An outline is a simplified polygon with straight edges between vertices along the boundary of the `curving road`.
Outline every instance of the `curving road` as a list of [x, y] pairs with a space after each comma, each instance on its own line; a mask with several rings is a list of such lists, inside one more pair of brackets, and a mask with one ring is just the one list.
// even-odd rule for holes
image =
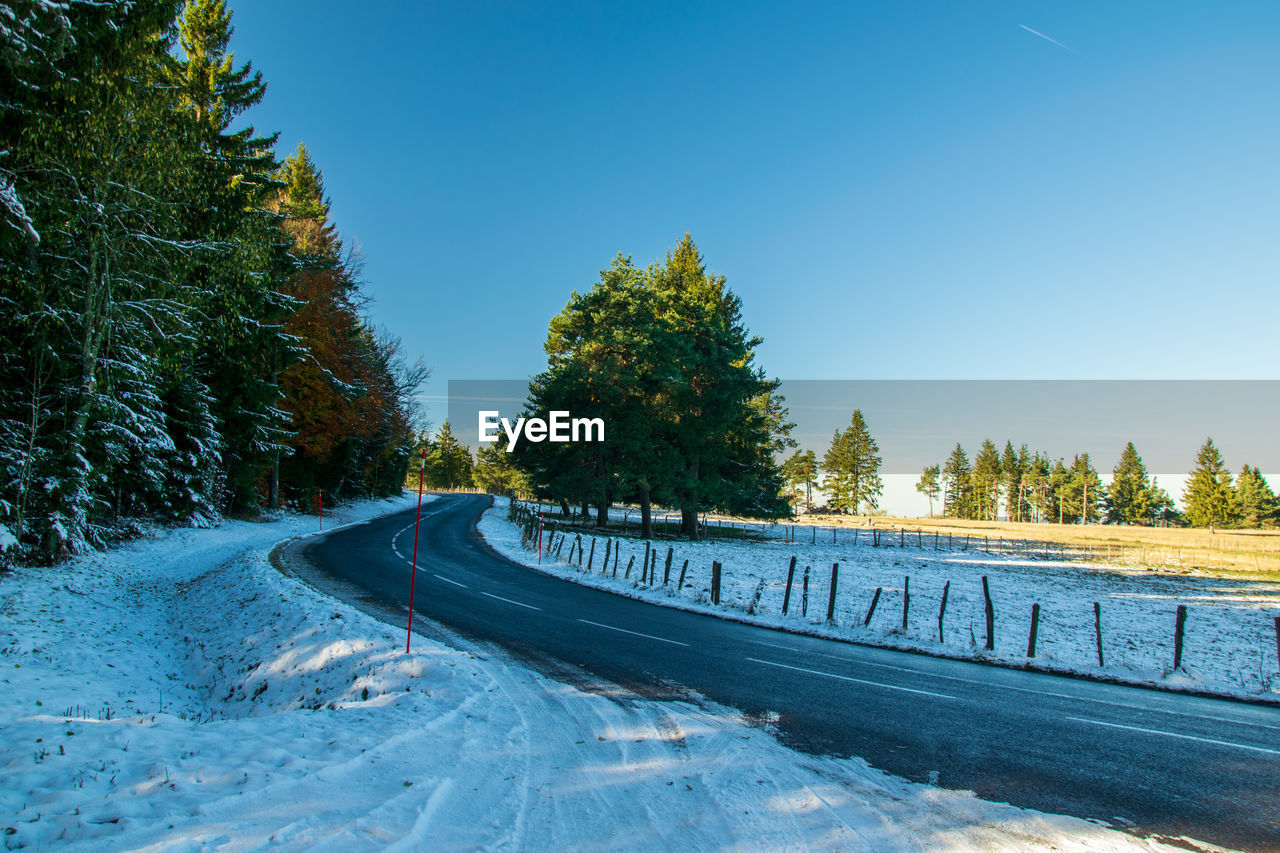
[[[1280, 708], [1172, 694], [933, 658], [796, 635], [653, 605], [567, 582], [515, 564], [490, 549], [474, 528], [489, 499], [482, 496], [446, 496], [423, 506], [414, 611], [468, 637], [494, 642], [563, 679], [578, 669], [656, 698], [707, 698], [769, 723], [784, 743], [810, 753], [862, 757], [878, 768], [914, 780], [974, 791], [984, 798], [1106, 822], [1139, 834], [1191, 838], [1249, 850], [1280, 850]], [[338, 581], [356, 587], [367, 604], [404, 613], [414, 522], [412, 509], [339, 531], [300, 545], [307, 562]]]

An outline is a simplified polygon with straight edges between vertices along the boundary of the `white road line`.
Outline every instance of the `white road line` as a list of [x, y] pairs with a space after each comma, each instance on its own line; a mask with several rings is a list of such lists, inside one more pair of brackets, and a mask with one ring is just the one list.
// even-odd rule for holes
[[945, 694], [875, 682], [827, 672], [803, 668], [765, 660], [747, 657], [747, 660], [776, 667], [822, 676], [835, 679], [877, 687], [959, 701], [956, 697]]
[[1195, 741], [1280, 756], [1280, 751], [1276, 750], [1190, 735], [1125, 725], [1069, 716], [1065, 719], [1101, 726]]
[[[1143, 712], [1177, 716], [1198, 720], [1223, 722], [1260, 728], [1280, 730], [1280, 726], [1234, 718], [1222, 717], [1101, 699], [1080, 694], [1076, 695], [1016, 686], [929, 672], [924, 670], [885, 664], [818, 652], [811, 653], [850, 664], [859, 664], [992, 688], [1039, 695], [1076, 701], [1082, 701]], [[798, 654], [806, 653], [799, 649], [787, 649]]]
[[483, 592], [480, 593], [494, 599], [518, 606], [533, 610], [541, 610], [541, 608], [491, 594], [492, 593]]
[[799, 650], [792, 647], [756, 640], [751, 640], [752, 643], [770, 647], [791, 652], [795, 652], [799, 653]]
[[619, 632], [680, 646], [688, 646], [687, 643], [672, 640], [616, 627], [583, 619], [578, 619], [577, 621], [595, 626]]
[[468, 586], [437, 573], [432, 573], [436, 578], [456, 586], [466, 589]]

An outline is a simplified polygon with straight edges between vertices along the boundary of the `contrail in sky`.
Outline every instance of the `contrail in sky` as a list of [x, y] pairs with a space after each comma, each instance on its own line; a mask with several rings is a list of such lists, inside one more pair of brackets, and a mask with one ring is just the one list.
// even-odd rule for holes
[[1074, 54], [1079, 55], [1078, 51], [1036, 30], [1031, 28], [1024, 24], [1018, 24], [1021, 28], [1064, 49]]

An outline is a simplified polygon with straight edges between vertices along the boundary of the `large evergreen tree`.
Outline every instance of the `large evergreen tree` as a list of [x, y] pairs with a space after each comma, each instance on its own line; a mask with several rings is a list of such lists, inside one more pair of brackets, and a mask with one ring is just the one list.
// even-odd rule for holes
[[754, 359], [762, 339], [749, 333], [741, 318], [741, 300], [727, 288], [725, 277], [708, 273], [700, 252], [687, 233], [653, 272], [656, 314], [666, 330], [668, 351], [665, 389], [668, 417], [662, 422], [663, 436], [676, 456], [674, 475], [663, 485], [662, 502], [681, 508], [683, 534], [696, 537], [698, 513], [707, 508], [760, 517], [775, 517], [788, 512], [774, 455], [794, 444], [788, 437], [790, 427], [778, 393], [779, 381], [767, 378]]
[[999, 453], [993, 443], [988, 439], [983, 442], [975, 459], [972, 473], [973, 495], [976, 517], [985, 520], [994, 520], [997, 516], [1003, 478]]
[[1092, 465], [1089, 454], [1083, 453], [1075, 456], [1063, 489], [1064, 493], [1065, 521], [1078, 522], [1086, 524], [1100, 519], [1099, 507], [1105, 500], [1105, 492], [1099, 475]]
[[1184, 489], [1183, 498], [1186, 520], [1193, 526], [1210, 528], [1229, 525], [1234, 519], [1234, 506], [1235, 497], [1232, 478], [1211, 438], [1208, 438], [1197, 453], [1196, 464]]
[[848, 429], [836, 431], [821, 465], [827, 475], [824, 484], [830, 506], [835, 509], [856, 514], [859, 510], [874, 511], [883, 488], [880, 472], [881, 462], [878, 445], [872, 436], [860, 410], [854, 409]]
[[474, 463], [469, 449], [458, 441], [451, 428], [449, 422], [445, 419], [433, 440], [428, 443], [426, 477], [428, 485], [434, 488], [449, 489], [468, 488], [473, 485], [473, 473]]
[[958, 442], [955, 448], [948, 457], [942, 468], [944, 503], [944, 516], [950, 518], [972, 518], [974, 510], [972, 471], [968, 456]]
[[1258, 468], [1245, 465], [1236, 480], [1234, 514], [1238, 525], [1247, 528], [1274, 527], [1280, 517], [1280, 506], [1274, 493]]
[[640, 271], [622, 254], [601, 275], [601, 281], [586, 294], [574, 293], [565, 309], [551, 321], [547, 342], [548, 370], [533, 379], [526, 413], [545, 417], [550, 410], [568, 410], [576, 416], [602, 417], [607, 425], [606, 442], [517, 447], [520, 464], [532, 473], [538, 493], [558, 500], [596, 504], [598, 524], [604, 525], [611, 502], [630, 498], [641, 504], [643, 534], [650, 533], [649, 507], [654, 501], [681, 510], [683, 534], [697, 536], [699, 512], [711, 509], [771, 518], [788, 512], [775, 455], [792, 444], [785, 436], [790, 429], [775, 380], [769, 380], [753, 361], [759, 339], [749, 335], [742, 323], [740, 302], [720, 276], [710, 275], [688, 234], [663, 261]]
[[1006, 516], [1009, 521], [1021, 522], [1026, 520], [1029, 507], [1025, 478], [1031, 463], [1030, 452], [1024, 443], [1016, 452], [1008, 440], [999, 462], [1002, 474]]
[[[273, 177], [279, 166], [274, 157], [275, 135], [258, 137], [251, 125], [233, 131], [232, 123], [265, 96], [266, 84], [249, 63], [238, 66], [228, 47], [233, 29], [225, 0], [188, 0], [179, 23], [179, 45], [183, 58], [173, 77], [195, 146], [187, 178], [188, 201], [182, 208], [183, 227], [191, 237], [203, 239], [200, 249], [183, 257], [183, 272], [198, 286], [196, 308], [200, 315], [194, 359], [184, 365], [185, 372], [207, 387], [223, 441], [222, 470], [226, 485], [224, 508], [234, 512], [253, 507], [259, 499], [255, 489], [265, 470], [280, 455], [287, 425], [277, 406], [281, 395], [276, 379], [284, 361], [295, 353], [281, 327], [290, 312], [287, 300], [279, 293], [290, 267], [276, 216], [268, 208], [278, 185]], [[268, 502], [274, 505], [276, 493], [272, 489]]]
[[1114, 469], [1111, 483], [1106, 492], [1107, 522], [1112, 523], [1148, 523], [1163, 509], [1161, 497], [1162, 493], [1149, 477], [1146, 467], [1133, 444], [1129, 442], [1124, 449]]

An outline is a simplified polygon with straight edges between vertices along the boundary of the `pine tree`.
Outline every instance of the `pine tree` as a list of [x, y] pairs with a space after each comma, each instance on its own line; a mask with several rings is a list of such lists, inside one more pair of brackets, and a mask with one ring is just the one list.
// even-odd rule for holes
[[1085, 524], [1099, 519], [1099, 505], [1105, 501], [1105, 492], [1100, 477], [1091, 464], [1089, 454], [1085, 453], [1076, 455], [1063, 488], [1064, 492], [1065, 520]]
[[1193, 526], [1214, 528], [1231, 524], [1234, 519], [1234, 502], [1235, 498], [1232, 478], [1211, 438], [1208, 438], [1197, 453], [1196, 464], [1184, 489], [1183, 499], [1187, 521]]
[[941, 469], [944, 483], [944, 517], [965, 519], [974, 517], [974, 507], [972, 471], [967, 455], [958, 442]]
[[823, 460], [822, 467], [827, 473], [824, 487], [829, 496], [829, 504], [832, 508], [856, 514], [861, 508], [869, 512], [874, 511], [883, 488], [880, 472], [881, 462], [878, 445], [872, 436], [860, 410], [854, 409], [849, 427], [843, 431], [837, 430]]
[[183, 258], [184, 275], [201, 284], [196, 307], [202, 316], [189, 374], [206, 384], [224, 444], [223, 461], [227, 511], [240, 512], [257, 504], [256, 487], [265, 469], [282, 453], [286, 423], [277, 407], [281, 395], [276, 378], [291, 347], [281, 327], [291, 310], [280, 292], [291, 266], [275, 215], [268, 208], [277, 187], [273, 176], [279, 167], [272, 150], [277, 136], [257, 137], [252, 126], [232, 131], [232, 123], [265, 96], [266, 84], [250, 63], [237, 67], [228, 45], [234, 28], [224, 0], [188, 0], [179, 23], [179, 44], [183, 58], [172, 75], [196, 147], [188, 173], [187, 201], [182, 210], [183, 227], [191, 237], [204, 240], [201, 249]]
[[1246, 528], [1254, 529], [1275, 526], [1280, 512], [1280, 506], [1274, 493], [1258, 468], [1244, 465], [1236, 481], [1235, 502], [1235, 516], [1239, 525]]
[[787, 512], [775, 455], [794, 445], [777, 380], [769, 379], [754, 358], [762, 339], [749, 333], [741, 318], [741, 300], [727, 288], [725, 277], [708, 273], [699, 250], [687, 233], [652, 274], [657, 316], [665, 331], [667, 416], [662, 423], [662, 435], [678, 459], [674, 475], [663, 485], [662, 500], [681, 508], [681, 533], [696, 537], [699, 510], [710, 508], [760, 517], [776, 517]]
[[1032, 520], [1038, 523], [1053, 516], [1053, 502], [1050, 490], [1050, 473], [1051, 469], [1048, 458], [1037, 450], [1030, 459], [1023, 479], [1025, 496]]
[[532, 483], [527, 473], [516, 465], [512, 453], [507, 451], [508, 440], [505, 433], [501, 433], [497, 442], [481, 446], [476, 453], [472, 476], [475, 486], [491, 494], [514, 496], [532, 491]]
[[933, 518], [933, 501], [938, 498], [941, 493], [940, 478], [941, 467], [936, 464], [923, 467], [921, 476], [915, 487], [917, 492], [926, 496], [929, 502], [929, 517]]
[[1071, 509], [1070, 496], [1071, 473], [1065, 466], [1061, 458], [1053, 462], [1048, 473], [1046, 494], [1051, 516], [1056, 514], [1056, 522], [1060, 524], [1066, 523], [1074, 518], [1074, 509]]
[[1132, 442], [1128, 442], [1113, 472], [1113, 477], [1107, 492], [1107, 519], [1109, 523], [1148, 523], [1162, 510], [1160, 493], [1148, 476], [1147, 470]]
[[994, 520], [997, 516], [1002, 484], [1002, 473], [1000, 457], [993, 443], [988, 438], [982, 444], [974, 462], [972, 478], [976, 517], [985, 520]]
[[1016, 453], [1010, 441], [1006, 441], [1006, 446], [1001, 457], [1000, 466], [1003, 478], [1003, 488], [1005, 500], [1006, 516], [1009, 521], [1025, 521], [1028, 508], [1025, 485], [1023, 481], [1030, 463], [1028, 447], [1024, 443]]
[[473, 485], [473, 471], [474, 463], [468, 448], [459, 442], [451, 429], [449, 422], [445, 419], [433, 440], [428, 444], [426, 479], [433, 488], [447, 489], [468, 488]]
[[806, 511], [812, 510], [812, 491], [818, 484], [819, 469], [814, 450], [798, 450], [782, 465], [781, 474], [795, 502], [802, 503]]

